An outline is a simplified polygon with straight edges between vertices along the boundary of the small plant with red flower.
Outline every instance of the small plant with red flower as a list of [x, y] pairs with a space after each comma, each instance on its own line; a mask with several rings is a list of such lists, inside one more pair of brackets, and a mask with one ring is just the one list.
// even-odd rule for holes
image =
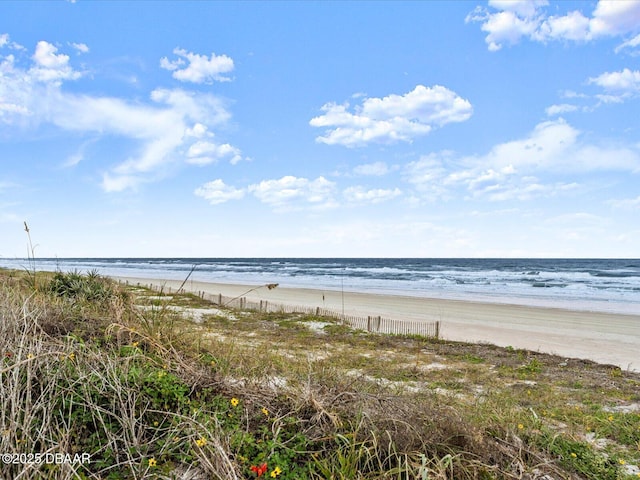
[[267, 471], [268, 467], [267, 468], [267, 463], [263, 463], [262, 465], [258, 466], [254, 465], [250, 467], [251, 471], [253, 471], [256, 475], [258, 477], [262, 476]]

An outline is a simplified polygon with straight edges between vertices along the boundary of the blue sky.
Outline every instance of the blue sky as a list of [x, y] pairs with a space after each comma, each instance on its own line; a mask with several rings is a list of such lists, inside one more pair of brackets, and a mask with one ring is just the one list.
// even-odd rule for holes
[[0, 256], [24, 257], [27, 250], [23, 221], [28, 221], [37, 256], [335, 257], [640, 257], [640, 1], [338, 2], [79, 2], [0, 2]]

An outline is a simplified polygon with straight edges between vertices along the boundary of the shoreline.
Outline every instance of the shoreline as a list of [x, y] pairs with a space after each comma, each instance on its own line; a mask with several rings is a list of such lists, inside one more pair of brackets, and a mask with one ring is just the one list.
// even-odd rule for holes
[[[600, 363], [616, 365], [624, 370], [640, 371], [640, 315], [612, 313], [499, 303], [492, 303], [467, 300], [417, 297], [413, 296], [301, 288], [280, 287], [270, 290], [259, 285], [217, 283], [187, 280], [182, 289], [191, 292], [203, 292], [214, 295], [221, 294], [232, 297], [243, 296], [250, 300], [258, 301], [263, 300], [279, 304], [326, 308], [343, 312], [347, 315], [379, 315], [391, 319], [432, 322], [441, 321], [440, 335], [442, 339], [475, 343], [489, 343], [504, 347], [508, 346], [564, 356], [591, 360]], [[115, 280], [177, 290], [184, 281], [118, 276], [113, 276]]]

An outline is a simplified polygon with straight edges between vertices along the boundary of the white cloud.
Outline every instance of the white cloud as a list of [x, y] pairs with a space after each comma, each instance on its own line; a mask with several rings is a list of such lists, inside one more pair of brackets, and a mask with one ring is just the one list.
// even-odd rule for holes
[[[62, 81], [76, 79], [81, 75], [70, 66], [69, 56], [58, 53], [57, 47], [43, 41], [38, 43], [30, 65], [21, 66], [12, 54], [0, 59], [0, 98], [10, 98], [12, 103], [0, 102], [0, 122], [10, 125], [34, 128], [41, 124], [52, 124], [63, 131], [95, 133], [97, 142], [102, 136], [113, 135], [129, 139], [137, 143], [137, 149], [127, 158], [115, 158], [103, 175], [102, 188], [107, 191], [119, 191], [161, 178], [166, 173], [168, 165], [181, 162], [204, 163], [227, 157], [232, 163], [238, 161], [241, 151], [228, 143], [219, 144], [211, 140], [213, 134], [208, 130], [229, 121], [230, 115], [221, 100], [210, 94], [196, 93], [178, 89], [157, 89], [150, 93], [150, 102], [130, 102], [119, 98], [69, 93], [61, 88]], [[72, 164], [79, 161], [81, 156], [67, 159]], [[189, 155], [199, 150], [207, 156]]]
[[347, 187], [343, 192], [343, 195], [349, 203], [362, 204], [375, 204], [390, 200], [402, 195], [402, 191], [398, 188], [390, 189], [371, 189], [367, 190], [361, 186]]
[[594, 36], [617, 35], [638, 31], [640, 24], [640, 1], [636, 0], [627, 0], [623, 1], [617, 0], [599, 0], [592, 17], [590, 21], [590, 29]]
[[630, 95], [627, 93], [618, 95], [604, 94], [598, 94], [594, 96], [599, 101], [596, 107], [600, 106], [602, 104], [619, 104], [624, 102]]
[[566, 90], [561, 93], [561, 97], [563, 98], [574, 99], [578, 98], [582, 99], [589, 98], [588, 94], [580, 93], [570, 90]]
[[565, 113], [576, 111], [579, 108], [575, 105], [569, 104], [556, 104], [546, 108], [545, 111], [548, 116], [556, 116]]
[[[413, 186], [420, 197], [429, 200], [450, 197], [456, 189], [463, 188], [471, 198], [486, 198], [493, 201], [526, 200], [542, 196], [547, 197], [573, 191], [581, 186], [573, 178], [595, 171], [611, 171], [640, 172], [640, 146], [593, 145], [581, 139], [581, 133], [562, 119], [540, 123], [524, 138], [498, 144], [485, 154], [465, 157], [456, 157], [449, 152], [424, 156], [419, 160], [406, 165], [404, 173], [405, 180]], [[559, 177], [563, 179], [541, 180], [540, 177]]]
[[230, 163], [234, 164], [239, 162], [242, 158], [239, 149], [229, 144], [224, 144], [220, 145], [206, 141], [197, 141], [190, 146], [187, 152], [187, 162], [192, 164], [205, 165], [216, 162], [222, 159], [230, 157]]
[[350, 147], [366, 145], [373, 142], [380, 143], [393, 143], [399, 141], [411, 141], [416, 137], [428, 134], [434, 126], [441, 126], [448, 123], [465, 121], [472, 115], [472, 107], [470, 103], [445, 87], [438, 85], [431, 87], [417, 85], [414, 90], [403, 95], [393, 94], [383, 98], [365, 98], [360, 106], [355, 107], [353, 113], [349, 111], [349, 104], [327, 103], [321, 108], [324, 114], [310, 120], [310, 125], [316, 127], [327, 127], [325, 135], [315, 138], [319, 142], [329, 144], [340, 144]]
[[541, 197], [551, 197], [577, 189], [581, 186], [574, 182], [569, 183], [565, 182], [558, 182], [544, 183], [534, 176], [527, 176], [519, 177], [515, 175], [504, 175], [500, 174], [485, 184], [482, 182], [469, 182], [468, 189], [474, 198], [485, 198], [491, 202], [520, 200], [521, 201], [527, 201]]
[[243, 198], [245, 194], [245, 189], [238, 189], [227, 185], [220, 179], [216, 179], [205, 184], [195, 190], [194, 194], [203, 198], [213, 205], [224, 203], [230, 200], [234, 200]]
[[302, 177], [289, 176], [285, 176], [276, 180], [264, 180], [257, 184], [253, 184], [248, 187], [248, 191], [261, 201], [279, 210], [283, 210], [296, 209], [311, 206], [317, 208], [326, 208], [335, 206], [336, 204], [333, 198], [336, 186], [335, 183], [328, 180], [321, 176], [313, 180]]
[[624, 42], [617, 47], [616, 46], [615, 52], [618, 53], [624, 49], [633, 49], [639, 46], [640, 46], [640, 34], [639, 34], [634, 37]]
[[544, 42], [548, 40], [568, 40], [578, 42], [589, 40], [591, 36], [590, 30], [590, 20], [578, 11], [572, 11], [563, 16], [551, 16], [541, 23], [538, 30], [532, 34], [532, 39]]
[[103, 178], [102, 187], [105, 192], [117, 192], [129, 189], [135, 190], [139, 184], [144, 183], [145, 179], [144, 177], [124, 174], [120, 174], [114, 175], [108, 172], [103, 174]]
[[196, 123], [192, 128], [188, 128], [185, 132], [186, 136], [194, 137], [199, 139], [207, 137], [212, 135], [208, 130], [206, 126], [200, 123]]
[[481, 29], [488, 33], [485, 39], [490, 51], [499, 51], [505, 42], [512, 44], [518, 43], [523, 36], [532, 36], [540, 24], [539, 7], [547, 5], [547, 1], [543, 0], [525, 1], [494, 1], [489, 2], [490, 6], [500, 11], [493, 13], [482, 7], [478, 7], [466, 17], [465, 22], [482, 22]]
[[201, 83], [211, 83], [215, 81], [223, 82], [232, 80], [228, 77], [223, 75], [234, 70], [234, 63], [232, 59], [225, 55], [217, 55], [213, 52], [210, 57], [189, 52], [183, 49], [177, 48], [172, 52], [180, 58], [170, 61], [167, 57], [163, 57], [160, 61], [161, 68], [172, 71], [172, 75], [175, 79], [186, 82]]
[[64, 54], [57, 54], [58, 49], [53, 45], [45, 41], [38, 41], [35, 52], [33, 56], [34, 65], [30, 71], [33, 78], [43, 82], [59, 82], [63, 80], [74, 80], [80, 78], [82, 74], [80, 72], [73, 70], [69, 64], [69, 56]]
[[82, 43], [71, 43], [71, 46], [77, 50], [79, 54], [80, 53], [87, 53], [89, 52], [89, 48], [86, 44]]
[[353, 172], [355, 175], [370, 176], [383, 176], [390, 172], [390, 170], [386, 163], [380, 161], [367, 164], [362, 164], [357, 166], [353, 168]]
[[65, 161], [62, 166], [66, 168], [75, 167], [81, 162], [85, 160], [87, 148], [96, 142], [97, 138], [93, 138], [82, 143], [75, 153], [69, 155]]
[[488, 5], [494, 10], [478, 7], [466, 17], [466, 22], [480, 22], [482, 30], [488, 33], [485, 39], [489, 50], [494, 51], [500, 50], [505, 44], [515, 45], [523, 38], [541, 42], [555, 40], [585, 42], [608, 36], [618, 36], [636, 33], [640, 28], [640, 1], [636, 0], [619, 1], [615, 0], [599, 0], [592, 14], [588, 16], [577, 10], [571, 11], [564, 15], [556, 16], [548, 16], [542, 8], [548, 5], [548, 1], [523, 1], [491, 0]]
[[25, 48], [21, 45], [10, 41], [10, 37], [9, 34], [4, 33], [6, 34], [0, 34], [0, 48], [2, 48], [6, 47], [10, 49], [17, 50], [25, 50]]
[[627, 68], [626, 68], [621, 71], [615, 72], [606, 72], [597, 77], [590, 78], [587, 82], [598, 85], [608, 91], [618, 92], [624, 94], [632, 94], [640, 92], [640, 71], [633, 71]]
[[[225, 185], [223, 181], [219, 179], [207, 183], [197, 189], [195, 194], [208, 200], [213, 204], [222, 203], [232, 199], [239, 199], [244, 197], [246, 193], [250, 193], [260, 201], [279, 211], [301, 210], [310, 208], [314, 210], [337, 207], [338, 203], [336, 199], [337, 187], [335, 183], [328, 180], [321, 176], [313, 180], [303, 177], [285, 176], [278, 179], [269, 179], [250, 185], [245, 188], [236, 188]], [[342, 194], [347, 203], [359, 205], [380, 203], [401, 196], [402, 192], [399, 188], [383, 189], [366, 189], [360, 185], [343, 189]]]
[[580, 132], [562, 119], [539, 123], [526, 138], [503, 143], [496, 146], [486, 155], [473, 161], [499, 167], [512, 165], [517, 169], [531, 171], [538, 170], [562, 172], [581, 172], [593, 170], [613, 170], [634, 171], [640, 167], [640, 153], [636, 148], [611, 146], [601, 147], [580, 142]]
[[539, 7], [548, 5], [548, 0], [489, 0], [489, 5], [497, 9], [514, 13], [526, 17], [530, 17], [535, 15]]

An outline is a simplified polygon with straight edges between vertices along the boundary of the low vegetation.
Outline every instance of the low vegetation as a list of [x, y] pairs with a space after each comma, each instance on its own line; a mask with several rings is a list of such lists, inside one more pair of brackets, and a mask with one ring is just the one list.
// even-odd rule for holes
[[1, 479], [246, 479], [259, 477], [285, 479], [438, 479], [607, 480], [640, 478], [640, 375], [614, 367], [493, 345], [456, 343], [412, 336], [384, 336], [355, 331], [331, 319], [307, 315], [247, 312], [218, 307], [188, 293], [167, 295], [137, 286], [118, 285], [96, 274], [0, 271], [0, 454]]

